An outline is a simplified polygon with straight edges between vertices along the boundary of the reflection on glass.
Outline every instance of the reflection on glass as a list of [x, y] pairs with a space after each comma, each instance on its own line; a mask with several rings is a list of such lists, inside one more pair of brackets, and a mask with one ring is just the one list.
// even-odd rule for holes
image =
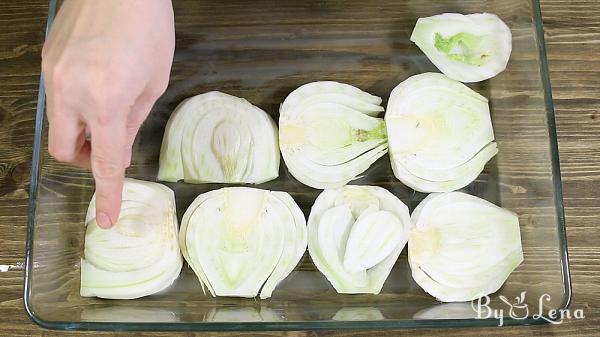
[[462, 302], [460, 303], [448, 303], [438, 304], [425, 309], [421, 310], [414, 315], [413, 318], [418, 319], [473, 319], [477, 317], [477, 312], [473, 308], [471, 302]]
[[277, 315], [277, 314], [274, 310], [264, 307], [243, 307], [239, 308], [213, 308], [205, 317], [205, 322], [274, 322], [283, 321], [285, 317]]
[[379, 309], [372, 307], [346, 307], [337, 311], [335, 315], [332, 318], [332, 320], [339, 321], [368, 321], [381, 320], [385, 319], [385, 318]]
[[96, 322], [179, 322], [179, 319], [175, 313], [169, 310], [153, 308], [143, 308], [126, 306], [106, 306], [108, 307], [90, 308], [85, 308], [81, 313], [81, 321]]

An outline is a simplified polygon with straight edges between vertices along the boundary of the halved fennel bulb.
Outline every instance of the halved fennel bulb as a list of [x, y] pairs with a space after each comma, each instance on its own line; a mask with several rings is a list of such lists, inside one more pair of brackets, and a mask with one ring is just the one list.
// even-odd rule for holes
[[417, 206], [411, 217], [415, 226], [410, 234], [408, 252], [408, 258], [414, 280], [428, 293], [445, 302], [469, 301], [493, 293], [499, 289], [511, 273], [523, 260], [518, 216], [485, 200], [460, 192], [430, 194]]
[[124, 183], [120, 216], [116, 224], [111, 229], [103, 229], [97, 226], [95, 217], [96, 211], [95, 195], [93, 196], [88, 209], [85, 222], [86, 226], [84, 257], [81, 261], [81, 282], [80, 295], [86, 297], [98, 297], [110, 299], [133, 299], [159, 292], [172, 284], [179, 274], [183, 263], [178, 244], [178, 228], [173, 191], [161, 184], [126, 178]]
[[407, 241], [411, 224], [408, 208], [394, 195], [381, 187], [349, 185], [339, 189], [324, 190], [317, 198], [311, 210], [308, 222], [308, 247], [310, 255], [315, 265], [326, 277], [338, 293], [365, 293], [378, 294]]
[[463, 82], [477, 82], [494, 77], [506, 68], [512, 49], [512, 35], [508, 26], [497, 16], [493, 14], [485, 13], [464, 15], [455, 13], [447, 13], [418, 19], [410, 39], [416, 44], [437, 67], [443, 73], [452, 79]]
[[476, 179], [486, 164], [498, 151], [496, 146], [487, 99], [461, 83], [450, 79], [443, 74], [435, 73], [426, 73], [410, 77], [401, 83], [391, 92], [385, 117], [386, 121], [391, 163], [395, 176], [406, 185], [420, 192], [446, 192], [460, 189]]
[[375, 117], [384, 110], [380, 105], [382, 100], [350, 85], [329, 81], [307, 83], [288, 95], [280, 108], [279, 131], [281, 152], [287, 167], [291, 174], [303, 184], [316, 188], [338, 188], [355, 179], [378, 159], [387, 153], [387, 139], [384, 120]]
[[181, 180], [191, 183], [262, 183], [278, 177], [280, 159], [277, 136], [277, 127], [271, 118], [262, 110], [243, 99], [219, 92], [213, 91], [186, 99], [174, 111], [167, 124], [161, 149], [158, 180], [174, 182]]
[[270, 297], [277, 284], [291, 273], [306, 250], [307, 242], [306, 221], [299, 207], [288, 193], [243, 187], [227, 187], [199, 195], [192, 203], [183, 216], [179, 239], [183, 255], [198, 277], [203, 289], [207, 288], [212, 296], [254, 297], [260, 293], [261, 299]]

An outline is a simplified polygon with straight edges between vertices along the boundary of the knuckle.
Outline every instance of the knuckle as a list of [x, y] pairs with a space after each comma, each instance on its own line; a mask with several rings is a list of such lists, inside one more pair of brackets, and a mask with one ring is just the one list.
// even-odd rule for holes
[[68, 82], [65, 78], [65, 76], [60, 73], [56, 72], [53, 68], [53, 70], [49, 70], [47, 75], [50, 79], [50, 83], [49, 83], [52, 87], [53, 91], [58, 92], [64, 91], [64, 89]]
[[71, 151], [68, 151], [60, 147], [56, 146], [50, 146], [48, 150], [51, 156], [54, 158], [58, 161], [63, 162], [73, 162], [75, 158], [75, 154]]
[[92, 99], [97, 103], [108, 103], [118, 101], [126, 95], [126, 90], [121, 89], [120, 87], [111, 82], [106, 78], [100, 75], [94, 75], [94, 89], [91, 93]]
[[92, 168], [93, 174], [96, 179], [109, 179], [117, 177], [123, 172], [123, 168], [118, 163], [103, 156], [96, 155], [92, 155]]
[[120, 206], [120, 204], [114, 202], [115, 195], [109, 190], [101, 190], [97, 188], [96, 191], [96, 199], [97, 209], [100, 208], [105, 208], [113, 206]]
[[45, 69], [44, 72], [50, 79], [50, 83], [55, 91], [61, 91], [65, 89], [69, 84], [73, 82], [74, 78], [73, 78], [71, 69], [62, 62], [54, 63], [47, 60], [46, 67], [42, 66]]
[[105, 108], [101, 108], [103, 109], [100, 109], [95, 112], [93, 117], [95, 121], [98, 125], [103, 126], [110, 124], [117, 118], [116, 113]]
[[99, 81], [95, 89], [91, 93], [91, 103], [93, 114], [92, 119], [99, 125], [105, 125], [110, 124], [116, 120], [125, 119], [124, 112], [130, 110], [127, 108], [132, 105], [125, 95], [125, 90], [120, 90], [116, 87], [105, 84], [103, 81]]

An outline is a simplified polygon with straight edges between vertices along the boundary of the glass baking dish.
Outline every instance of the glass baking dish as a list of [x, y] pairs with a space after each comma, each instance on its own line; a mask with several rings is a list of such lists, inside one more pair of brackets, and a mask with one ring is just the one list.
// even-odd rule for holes
[[[421, 290], [411, 278], [404, 249], [380, 295], [338, 295], [314, 266], [308, 254], [268, 300], [205, 297], [191, 269], [185, 266], [178, 280], [165, 292], [137, 300], [104, 300], [79, 296], [79, 266], [83, 248], [85, 212], [94, 188], [91, 173], [55, 162], [47, 153], [47, 126], [44, 115], [44, 86], [40, 87], [31, 181], [24, 299], [28, 315], [41, 326], [56, 329], [139, 330], [276, 330], [364, 328], [488, 326], [545, 323], [537, 314], [568, 307], [571, 295], [555, 125], [539, 2], [527, 0], [503, 1], [448, 0], [442, 1], [318, 1], [243, 1], [189, 0], [175, 2], [177, 45], [170, 85], [141, 129], [134, 148], [133, 164], [126, 175], [147, 180], [156, 179], [159, 151], [165, 124], [176, 105], [187, 97], [215, 89], [245, 98], [278, 119], [278, 107], [288, 93], [303, 83], [318, 80], [333, 80], [348, 83], [384, 98], [384, 104], [392, 88], [412, 74], [437, 70], [408, 38], [417, 18], [447, 12], [473, 13], [490, 12], [498, 15], [512, 28], [513, 52], [507, 69], [497, 77], [470, 86], [489, 99], [499, 152], [478, 179], [464, 190], [519, 213], [525, 260], [487, 305], [504, 319], [479, 317], [471, 303], [442, 304]], [[386, 156], [374, 164], [356, 184], [381, 185], [402, 199], [412, 210], [425, 195], [409, 189], [395, 179]], [[319, 192], [292, 179], [282, 161], [279, 178], [257, 187], [290, 192], [306, 214]], [[179, 183], [167, 185], [175, 190], [179, 218], [197, 194], [224, 186], [216, 184], [196, 185]], [[54, 17], [56, 2], [50, 4], [49, 23]]]

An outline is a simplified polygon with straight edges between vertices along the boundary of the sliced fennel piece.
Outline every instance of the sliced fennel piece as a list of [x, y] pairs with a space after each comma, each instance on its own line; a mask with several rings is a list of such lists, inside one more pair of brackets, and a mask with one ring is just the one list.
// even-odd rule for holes
[[307, 242], [306, 220], [300, 209], [290, 195], [286, 193], [243, 187], [227, 187], [199, 195], [188, 208], [183, 217], [179, 237], [182, 252], [186, 260], [196, 274], [203, 288], [207, 287], [212, 296], [254, 297], [260, 294], [261, 299], [270, 297], [277, 284], [290, 274], [298, 263], [306, 250]]
[[280, 159], [277, 135], [277, 128], [274, 122], [265, 112], [244, 99], [219, 92], [213, 91], [186, 99], [174, 111], [167, 124], [161, 149], [158, 180], [174, 182], [181, 180], [191, 183], [250, 183], [257, 184], [274, 179], [278, 176]]
[[439, 70], [452, 79], [463, 82], [478, 82], [494, 77], [506, 68], [512, 49], [512, 35], [508, 26], [495, 14], [483, 13], [465, 15], [454, 13], [446, 13], [429, 17], [418, 19], [410, 39], [417, 45], [436, 66]]
[[460, 83], [438, 73], [426, 73], [410, 77], [398, 85], [391, 93], [385, 118], [386, 122], [391, 163], [395, 176], [406, 185], [420, 192], [447, 192], [459, 189], [467, 185], [477, 178], [488, 161], [496, 155], [498, 151], [496, 146], [487, 99]]
[[418, 205], [411, 217], [414, 225], [409, 238], [408, 258], [414, 280], [427, 292], [444, 302], [452, 302], [469, 301], [494, 292], [499, 289], [511, 273], [523, 260], [518, 215], [484, 200], [461, 192], [432, 193]]
[[96, 195], [93, 196], [88, 209], [85, 222], [86, 226], [84, 257], [81, 261], [81, 282], [80, 295], [86, 297], [98, 297], [112, 299], [133, 299], [149, 295], [160, 291], [172, 284], [179, 274], [183, 263], [179, 248], [177, 237], [178, 228], [173, 191], [161, 184], [126, 178], [123, 186], [121, 212], [117, 222], [111, 229], [102, 229], [96, 225]]
[[355, 179], [378, 159], [387, 153], [387, 138], [384, 120], [376, 116], [385, 110], [380, 106], [381, 98], [369, 94], [351, 85], [329, 81], [321, 81], [306, 84], [296, 89], [287, 96], [280, 108], [279, 130], [280, 148], [285, 162], [291, 174], [303, 184], [316, 188], [338, 188]]
[[260, 299], [270, 298], [277, 284], [287, 277], [293, 270], [303, 255], [307, 248], [307, 234], [306, 221], [302, 212], [291, 196], [285, 192], [278, 192], [274, 191], [270, 194], [278, 200], [274, 203], [280, 203], [287, 208], [287, 210], [279, 205], [277, 207], [280, 212], [280, 221], [289, 221], [288, 215], [291, 215], [295, 227], [287, 226], [284, 235], [284, 247], [279, 262], [261, 289], [260, 294]]
[[311, 210], [308, 222], [308, 247], [311, 258], [318, 269], [329, 281], [338, 293], [363, 293], [378, 294], [407, 241], [411, 225], [408, 209], [398, 198], [388, 191], [380, 187], [348, 185], [338, 189], [326, 189], [318, 196]]
[[402, 234], [403, 226], [398, 218], [392, 213], [388, 211], [373, 211], [361, 215], [356, 221], [352, 227], [347, 242], [343, 260], [344, 268], [350, 272], [357, 272], [368, 269], [376, 265], [392, 252], [404, 238]]

